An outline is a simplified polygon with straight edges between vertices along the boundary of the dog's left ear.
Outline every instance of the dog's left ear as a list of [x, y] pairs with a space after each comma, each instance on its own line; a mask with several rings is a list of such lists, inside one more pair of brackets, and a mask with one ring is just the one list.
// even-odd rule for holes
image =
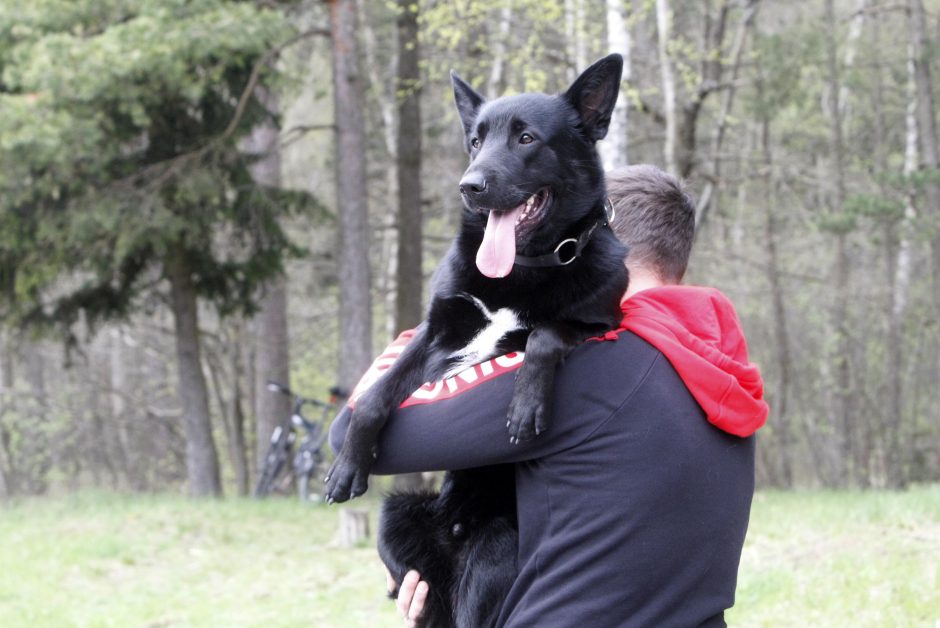
[[573, 105], [580, 115], [585, 135], [589, 140], [594, 141], [602, 139], [606, 136], [615, 104], [619, 93], [624, 58], [619, 54], [612, 54], [594, 63], [578, 77], [565, 94], [565, 98]]
[[451, 70], [451, 78], [453, 87], [455, 102], [464, 130], [466, 136], [469, 134], [473, 127], [478, 111], [486, 100], [468, 84], [460, 78], [454, 70]]

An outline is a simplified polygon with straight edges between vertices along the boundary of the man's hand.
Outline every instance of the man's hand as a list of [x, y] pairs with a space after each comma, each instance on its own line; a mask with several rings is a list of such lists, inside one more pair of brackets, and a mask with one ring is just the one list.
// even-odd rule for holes
[[[402, 615], [408, 628], [416, 628], [420, 625], [420, 621], [430, 586], [425, 582], [420, 580], [420, 576], [417, 571], [411, 570], [405, 576], [399, 588], [396, 604], [399, 611]], [[393, 591], [396, 584], [391, 574], [387, 572], [387, 583], [389, 591]]]

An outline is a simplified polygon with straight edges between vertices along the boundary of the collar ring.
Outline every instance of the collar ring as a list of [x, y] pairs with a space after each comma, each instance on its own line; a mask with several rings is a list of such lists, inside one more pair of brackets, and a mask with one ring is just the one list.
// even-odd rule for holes
[[[574, 238], [569, 238], [564, 240], [563, 240], [558, 244], [554, 250], [554, 253], [558, 260], [559, 264], [563, 266], [571, 263], [578, 257], [579, 253], [578, 239]], [[569, 245], [573, 247], [570, 258], [566, 260], [562, 259], [561, 249], [567, 245]]]

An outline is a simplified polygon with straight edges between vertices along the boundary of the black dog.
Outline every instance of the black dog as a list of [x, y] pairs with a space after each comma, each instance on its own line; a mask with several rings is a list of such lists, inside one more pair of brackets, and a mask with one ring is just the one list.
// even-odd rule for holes
[[[465, 206], [460, 233], [435, 275], [429, 315], [390, 370], [358, 399], [341, 451], [327, 477], [327, 498], [339, 502], [365, 493], [378, 435], [393, 409], [420, 385], [508, 351], [525, 348], [525, 362], [517, 373], [507, 426], [512, 442], [527, 441], [548, 429], [555, 368], [576, 345], [615, 326], [621, 318], [619, 302], [626, 288], [625, 249], [607, 225], [605, 180], [594, 143], [605, 136], [619, 89], [623, 58], [612, 54], [589, 67], [563, 95], [525, 94], [487, 101], [453, 73], [455, 97], [471, 162], [459, 185]], [[448, 474], [440, 495], [394, 496], [386, 504], [379, 551], [399, 583], [405, 568], [419, 568], [435, 595], [426, 606], [426, 625], [484, 626], [492, 624], [502, 598], [514, 575], [515, 529], [512, 470], [486, 469]], [[490, 477], [486, 494], [479, 490], [479, 475], [496, 476], [507, 493], [494, 496]], [[508, 556], [514, 559], [507, 565], [497, 559]], [[507, 542], [511, 550], [498, 551]]]
[[[383, 504], [378, 541], [379, 554], [398, 586], [409, 569], [417, 570], [430, 587], [420, 622], [425, 627], [485, 628], [495, 625], [503, 602], [516, 575], [517, 532], [514, 475], [512, 465], [500, 465], [447, 473], [440, 493], [390, 495]], [[397, 588], [389, 594], [394, 599], [398, 594]]]

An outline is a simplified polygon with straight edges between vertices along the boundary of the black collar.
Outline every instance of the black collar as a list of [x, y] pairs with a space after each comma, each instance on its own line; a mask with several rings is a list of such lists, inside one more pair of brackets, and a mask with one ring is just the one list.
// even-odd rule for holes
[[568, 238], [561, 241], [551, 253], [531, 257], [519, 255], [515, 255], [515, 264], [528, 267], [551, 267], [566, 266], [579, 257], [598, 227], [608, 226], [615, 216], [613, 205], [609, 199], [605, 199], [605, 216], [592, 224], [577, 237]]

